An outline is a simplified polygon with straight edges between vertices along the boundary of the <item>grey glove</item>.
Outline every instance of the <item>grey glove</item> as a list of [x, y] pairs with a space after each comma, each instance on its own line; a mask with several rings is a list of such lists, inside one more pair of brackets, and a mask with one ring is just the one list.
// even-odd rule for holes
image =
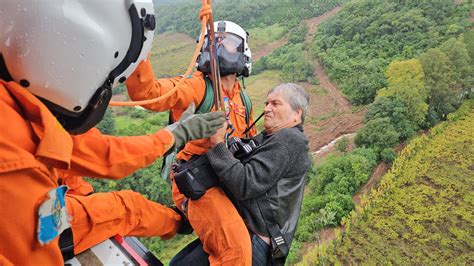
[[174, 149], [180, 149], [189, 141], [198, 139], [207, 138], [213, 135], [216, 131], [218, 129], [222, 127], [225, 120], [224, 112], [220, 111], [210, 113], [202, 114], [194, 114], [194, 104], [191, 104], [188, 108], [182, 115], [180, 120], [166, 127], [174, 136], [175, 140]]

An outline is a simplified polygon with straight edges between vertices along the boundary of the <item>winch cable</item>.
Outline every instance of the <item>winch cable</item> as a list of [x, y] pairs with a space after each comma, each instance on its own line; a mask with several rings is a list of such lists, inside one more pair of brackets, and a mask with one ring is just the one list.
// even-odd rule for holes
[[248, 127], [246, 129], [242, 134], [244, 135], [248, 133], [263, 116], [265, 113], [266, 112], [262, 112], [256, 120]]
[[[208, 32], [207, 36], [210, 50], [210, 59], [211, 79], [213, 84], [214, 98], [214, 102], [215, 110], [223, 110], [225, 113], [225, 117], [227, 124], [227, 128], [225, 137], [226, 144], [230, 136], [234, 133], [235, 129], [229, 118], [230, 103], [229, 99], [225, 100], [222, 98], [221, 89], [221, 81], [220, 76], [219, 63], [217, 53], [217, 47], [213, 16], [211, 12], [208, 19]], [[211, 0], [203, 0], [203, 5], [210, 5]]]

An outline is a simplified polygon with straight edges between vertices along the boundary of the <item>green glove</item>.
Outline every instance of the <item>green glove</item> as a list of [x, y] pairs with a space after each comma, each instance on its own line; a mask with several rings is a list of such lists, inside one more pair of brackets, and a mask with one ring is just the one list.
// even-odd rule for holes
[[222, 127], [225, 120], [224, 113], [221, 111], [203, 114], [194, 114], [194, 104], [191, 104], [186, 111], [182, 114], [181, 119], [177, 122], [170, 125], [166, 127], [174, 136], [175, 140], [174, 149], [180, 149], [189, 141], [198, 139], [207, 138], [213, 135], [216, 131], [218, 129]]

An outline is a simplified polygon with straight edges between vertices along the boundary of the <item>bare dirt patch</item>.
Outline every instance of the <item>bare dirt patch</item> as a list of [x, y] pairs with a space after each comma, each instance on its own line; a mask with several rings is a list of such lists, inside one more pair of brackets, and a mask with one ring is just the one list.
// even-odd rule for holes
[[[363, 118], [365, 114], [365, 109], [361, 109], [353, 112], [353, 108], [349, 101], [345, 98], [337, 87], [330, 80], [322, 64], [316, 59], [312, 61], [315, 68], [315, 76], [319, 81], [319, 90], [325, 93], [315, 93], [312, 89], [314, 86], [308, 83], [301, 84], [306, 88], [310, 95], [310, 107], [308, 111], [308, 122], [305, 126], [305, 132], [310, 141], [310, 150], [314, 152], [327, 144], [336, 138], [345, 134], [353, 133], [363, 126]], [[310, 45], [312, 41], [313, 35], [317, 28], [321, 23], [341, 10], [341, 7], [337, 7], [320, 16], [307, 20], [308, 30], [306, 38], [306, 42]]]
[[330, 80], [321, 64], [316, 60], [314, 60], [315, 68], [315, 76], [320, 82], [319, 88], [326, 93], [315, 93], [311, 91], [312, 85], [308, 83], [301, 84], [308, 90], [310, 97], [310, 107], [308, 111], [308, 123], [305, 124], [305, 131], [310, 141], [310, 150], [314, 152], [339, 136], [346, 134], [353, 133], [363, 126], [363, 120], [365, 113], [365, 107], [355, 112], [349, 101], [344, 97], [340, 91]]
[[363, 120], [365, 109], [357, 113], [347, 113], [337, 114], [323, 121], [319, 122], [315, 124], [309, 124], [309, 123], [305, 125], [305, 132], [310, 142], [310, 149], [312, 152], [316, 151], [330, 142], [334, 139], [345, 134], [353, 133], [363, 126]]
[[266, 45], [260, 49], [256, 50], [252, 55], [252, 61], [255, 62], [259, 60], [261, 58], [269, 54], [273, 51], [285, 45], [287, 42], [288, 41], [286, 37], [273, 42]]
[[356, 195], [353, 196], [353, 199], [356, 205], [359, 205], [361, 201], [362, 196], [368, 194], [371, 189], [377, 186], [380, 182], [383, 175], [387, 172], [390, 167], [387, 163], [380, 163], [375, 169], [371, 177], [367, 182], [359, 191]]
[[326, 20], [330, 17], [334, 15], [341, 10], [342, 7], [337, 7], [325, 13], [320, 16], [316, 17], [310, 19], [306, 22], [308, 26], [308, 32], [306, 37], [306, 41], [310, 41], [312, 39], [312, 35], [317, 29], [320, 23]]

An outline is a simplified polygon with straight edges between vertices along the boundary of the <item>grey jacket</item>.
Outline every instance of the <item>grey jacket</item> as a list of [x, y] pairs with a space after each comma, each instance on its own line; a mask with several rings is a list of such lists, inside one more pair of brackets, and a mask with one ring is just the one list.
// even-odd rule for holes
[[220, 143], [206, 154], [212, 167], [225, 185], [233, 195], [238, 202], [241, 213], [249, 230], [264, 236], [270, 236], [256, 201], [269, 201], [274, 216], [281, 229], [283, 236], [288, 244], [290, 244], [295, 231], [300, 211], [306, 174], [311, 164], [308, 154], [308, 141], [303, 132], [302, 125], [280, 130], [273, 134], [268, 135], [264, 132], [256, 136], [255, 140], [260, 143], [256, 150], [246, 159], [241, 162], [233, 156], [224, 143]]

